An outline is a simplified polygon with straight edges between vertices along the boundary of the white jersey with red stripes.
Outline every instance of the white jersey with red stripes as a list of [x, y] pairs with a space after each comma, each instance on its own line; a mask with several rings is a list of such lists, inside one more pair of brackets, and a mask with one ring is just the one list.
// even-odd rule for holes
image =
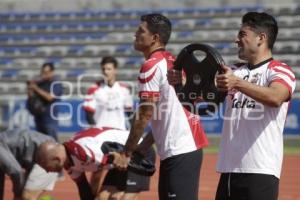
[[101, 149], [103, 142], [115, 142], [119, 143], [123, 145], [125, 144], [129, 134], [129, 132], [127, 131], [110, 128], [91, 128], [80, 132], [75, 135], [69, 140], [64, 143], [65, 147], [73, 165], [67, 170], [72, 179], [77, 180], [83, 172], [88, 171], [94, 172], [100, 169], [104, 165], [106, 164], [107, 159], [107, 155], [104, 155]]
[[173, 68], [174, 57], [168, 52], [164, 50], [160, 50], [152, 53], [149, 59], [145, 61], [140, 70], [139, 81], [139, 95], [141, 99], [146, 99], [150, 97], [154, 97], [158, 100], [154, 109], [154, 113], [151, 120], [151, 124], [154, 138], [157, 146], [158, 152], [162, 160], [172, 156], [190, 152], [206, 146], [208, 142], [201, 125], [199, 117], [190, 113], [183, 108], [177, 97], [173, 86], [169, 85], [167, 78], [167, 70]]
[[[273, 175], [279, 178], [280, 177], [283, 155], [283, 130], [289, 105], [289, 101], [285, 102], [279, 107], [271, 107], [258, 102], [250, 97], [238, 91], [231, 91], [227, 97], [225, 114], [221, 141], [220, 146], [219, 157], [217, 165], [217, 171], [224, 173], [228, 172], [245, 173], [257, 173]], [[246, 64], [233, 71], [235, 75], [256, 85], [261, 86], [268, 87], [271, 83], [276, 82], [283, 84], [288, 90], [291, 96], [295, 88], [295, 76], [290, 67], [284, 63], [276, 60], [268, 59], [250, 70]]]
[[95, 127], [111, 127], [120, 129], [124, 130], [126, 129], [125, 110], [130, 110], [133, 106], [133, 99], [128, 88], [123, 84], [116, 81], [112, 87], [111, 87], [106, 84], [96, 84], [90, 87], [84, 101], [83, 107], [86, 110], [94, 113], [94, 119], [96, 123]]

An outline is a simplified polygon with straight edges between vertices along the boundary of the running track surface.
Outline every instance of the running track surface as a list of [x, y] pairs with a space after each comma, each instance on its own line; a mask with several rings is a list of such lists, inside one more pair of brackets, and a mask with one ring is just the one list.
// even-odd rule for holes
[[[284, 159], [282, 176], [281, 178], [279, 196], [279, 200], [300, 200], [300, 193], [299, 189], [300, 181], [300, 173], [299, 169], [300, 163], [300, 156], [285, 155]], [[205, 154], [202, 167], [200, 180], [199, 195], [199, 199], [204, 200], [213, 200], [214, 198], [219, 176], [215, 171], [215, 168], [217, 156], [214, 154]], [[77, 190], [75, 185], [66, 173], [65, 180], [57, 182], [54, 191], [50, 193], [54, 198], [56, 200], [64, 200], [66, 199], [79, 200]], [[158, 199], [157, 194], [158, 172], [156, 172], [151, 181], [151, 187], [149, 192], [144, 192], [139, 196], [139, 200], [154, 200]], [[5, 196], [4, 200], [11, 200], [13, 199], [11, 191], [11, 183], [8, 177], [6, 179]], [[159, 166], [158, 161], [156, 162], [157, 166]]]

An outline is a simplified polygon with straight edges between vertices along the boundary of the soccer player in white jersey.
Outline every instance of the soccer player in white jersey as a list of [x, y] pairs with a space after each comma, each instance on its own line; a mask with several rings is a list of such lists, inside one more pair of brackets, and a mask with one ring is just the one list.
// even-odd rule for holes
[[[136, 111], [125, 150], [122, 155], [124, 160], [129, 159], [136, 146], [137, 143], [143, 132], [145, 125], [151, 120], [153, 136], [161, 160], [160, 164], [159, 187], [159, 199], [164, 200], [168, 199], [185, 200], [194, 200], [198, 199], [198, 191], [200, 171], [202, 159], [202, 148], [208, 144], [207, 139], [205, 135], [198, 116], [193, 115], [183, 108], [176, 95], [174, 88], [167, 82], [167, 70], [173, 67], [174, 58], [165, 48], [171, 33], [171, 22], [165, 16], [158, 14], [149, 14], [141, 17], [141, 22], [135, 34], [134, 46], [136, 50], [142, 52], [146, 60], [141, 67], [138, 79], [139, 83], [139, 90], [140, 104]], [[120, 168], [126, 167], [126, 162], [118, 164]]]
[[[49, 141], [41, 144], [38, 149], [36, 155], [37, 163], [47, 171], [58, 172], [62, 170], [63, 168], [67, 170], [70, 176], [75, 182], [78, 188], [81, 200], [90, 200], [96, 198], [103, 199], [99, 194], [95, 194], [92, 190], [93, 185], [88, 183], [85, 174], [87, 171], [92, 172], [101, 171], [106, 164], [109, 164], [109, 155], [113, 155], [115, 160], [116, 159], [121, 156], [116, 152], [109, 151], [107, 143], [114, 143], [115, 146], [124, 145], [128, 137], [129, 133], [128, 131], [111, 128], [91, 128], [82, 131], [74, 135], [72, 138], [61, 144]], [[144, 191], [149, 190], [150, 180], [149, 176], [142, 178], [132, 171], [131, 173], [124, 171], [119, 174], [117, 178], [119, 188], [120, 187], [126, 187], [137, 195], [139, 191]], [[124, 192], [117, 197], [108, 197], [111, 199], [136, 199], [136, 196], [133, 198], [132, 195], [126, 195]], [[131, 183], [136, 183], [131, 185], [127, 185], [127, 177], [131, 177]], [[151, 157], [153, 155], [146, 155], [146, 159], [154, 161]]]
[[267, 13], [249, 12], [242, 17], [242, 24], [235, 42], [237, 43], [239, 49], [238, 54], [239, 58], [248, 62], [233, 70], [225, 65], [224, 67], [225, 73], [217, 76], [217, 85], [221, 90], [228, 91], [228, 95], [226, 101], [226, 111], [221, 139], [219, 156], [217, 164], [217, 171], [221, 173], [218, 187], [216, 195], [216, 200], [239, 200], [243, 199], [252, 200], [274, 200], [278, 198], [278, 189], [283, 157], [283, 129], [289, 105], [295, 86], [295, 76], [291, 69], [287, 64], [273, 58], [272, 53], [272, 49], [278, 33], [278, 28], [276, 20]]
[[133, 104], [133, 98], [127, 86], [117, 81], [116, 80], [118, 64], [117, 60], [114, 57], [108, 56], [102, 58], [101, 67], [103, 75], [105, 80], [97, 82], [89, 88], [86, 96], [84, 102], [83, 107], [86, 112], [87, 118], [88, 123], [96, 127], [111, 127], [126, 130], [126, 121], [125, 112], [132, 110]]
[[[83, 107], [86, 113], [88, 123], [94, 127], [110, 127], [122, 130], [126, 130], [126, 114], [129, 118], [131, 114], [133, 106], [133, 98], [126, 84], [121, 83], [116, 80], [118, 64], [117, 60], [111, 56], [104, 56], [100, 64], [103, 76], [104, 76], [104, 80], [96, 82], [88, 90], [84, 102]], [[124, 191], [129, 193], [125, 195], [130, 196], [129, 192], [137, 194], [140, 191], [133, 191], [123, 187], [120, 187], [116, 177], [119, 177], [121, 172], [115, 169], [110, 169], [106, 175], [100, 190], [100, 195], [102, 200], [108, 199], [111, 196], [120, 196]], [[101, 179], [102, 174], [97, 172], [92, 175], [93, 190], [98, 190], [99, 183]], [[144, 178], [148, 179], [148, 177], [140, 177]]]

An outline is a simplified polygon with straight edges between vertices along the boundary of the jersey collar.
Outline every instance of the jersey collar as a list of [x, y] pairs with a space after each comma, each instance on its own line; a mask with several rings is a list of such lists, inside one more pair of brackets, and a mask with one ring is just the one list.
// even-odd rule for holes
[[161, 51], [165, 51], [165, 48], [163, 47], [159, 48], [158, 48], [151, 52], [149, 56], [150, 59], [152, 57], [154, 53]]
[[249, 70], [253, 70], [271, 61], [272, 60], [274, 59], [272, 57], [259, 63], [255, 65], [252, 65], [248, 63], [247, 67], [248, 67]]
[[68, 151], [68, 146], [67, 148], [66, 143], [63, 143], [63, 145], [66, 151], [66, 154], [69, 160], [70, 164], [66, 170], [67, 170], [71, 167], [74, 166], [74, 162], [72, 158], [72, 157]]

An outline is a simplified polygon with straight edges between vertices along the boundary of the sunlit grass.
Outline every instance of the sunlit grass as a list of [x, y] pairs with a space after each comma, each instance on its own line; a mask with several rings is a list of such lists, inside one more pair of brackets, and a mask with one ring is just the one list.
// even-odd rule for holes
[[[299, 147], [295, 146], [286, 146], [285, 145], [284, 150], [285, 155], [299, 155], [300, 157], [300, 145]], [[213, 154], [219, 153], [218, 152], [219, 149], [218, 146], [210, 146], [205, 148], [204, 149], [204, 153]]]

